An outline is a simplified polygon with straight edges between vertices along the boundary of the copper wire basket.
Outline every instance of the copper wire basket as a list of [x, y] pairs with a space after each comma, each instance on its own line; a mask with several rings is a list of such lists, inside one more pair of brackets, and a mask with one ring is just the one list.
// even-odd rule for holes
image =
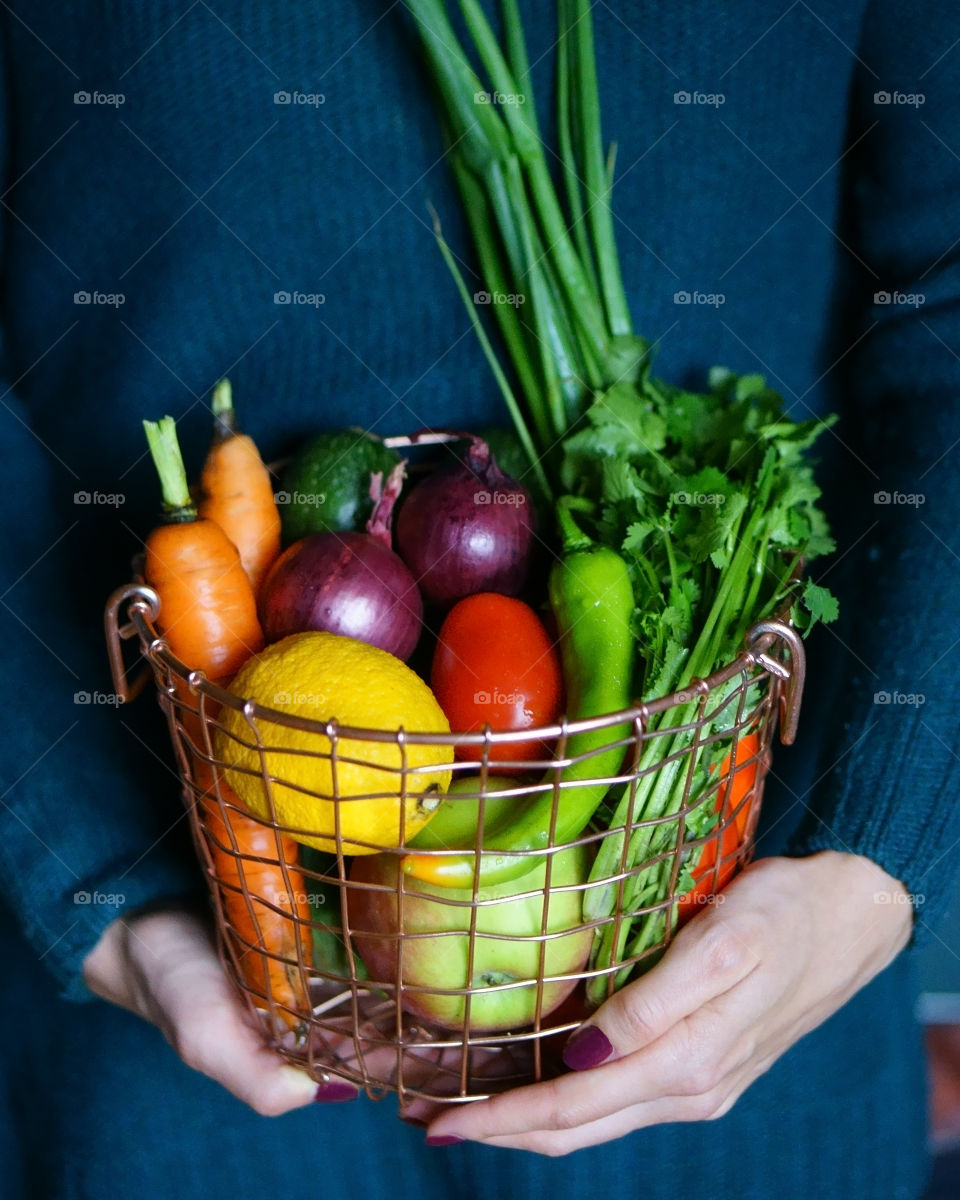
[[[434, 734], [352, 728], [260, 707], [216, 685], [178, 660], [156, 629], [159, 601], [151, 588], [136, 582], [114, 592], [104, 615], [114, 684], [122, 701], [130, 701], [152, 676], [169, 725], [195, 845], [209, 884], [222, 962], [273, 1049], [321, 1083], [333, 1076], [352, 1081], [374, 1099], [396, 1091], [407, 1114], [420, 1106], [474, 1100], [560, 1073], [563, 1042], [588, 1013], [587, 991], [595, 1002], [657, 961], [678, 930], [678, 896], [691, 885], [682, 865], [713, 841], [709, 878], [696, 889], [704, 900], [749, 860], [776, 726], [785, 745], [794, 741], [806, 666], [802, 642], [786, 618], [766, 621], [749, 630], [741, 655], [706, 679], [693, 681], [682, 692], [637, 704], [626, 711], [524, 731]], [[627, 808], [622, 824], [607, 829], [603, 812], [575, 843], [554, 843], [554, 815], [547, 843], [534, 852], [546, 875], [528, 874], [524, 895], [534, 914], [523, 933], [490, 933], [489, 917], [504, 898], [475, 884], [467, 894], [435, 889], [431, 901], [457, 915], [455, 934], [445, 920], [437, 930], [392, 933], [393, 968], [378, 979], [366, 968], [362, 894], [374, 885], [351, 880], [352, 858], [344, 854], [337, 821], [337, 853], [307, 865], [289, 865], [286, 836], [305, 832], [264, 820], [291, 894], [303, 886], [313, 901], [308, 914], [257, 894], [257, 860], [220, 841], [235, 798], [224, 786], [223, 764], [213, 751], [218, 714], [228, 708], [242, 711], [254, 746], [269, 752], [273, 730], [287, 725], [316, 740], [316, 754], [335, 761], [346, 753], [361, 761], [364, 745], [391, 743], [397, 750], [393, 770], [400, 798], [417, 791], [418, 769], [407, 762], [411, 745], [466, 750], [474, 759], [454, 759], [452, 772], [474, 776], [482, 814], [488, 779], [510, 765], [490, 757], [535, 737], [548, 747], [541, 761], [516, 763], [531, 775], [512, 776], [509, 793], [519, 802], [550, 789], [555, 809], [563, 800], [568, 741], [579, 730], [609, 730], [624, 750], [619, 773], [599, 778]], [[642, 766], [643, 751], [671, 711], [695, 701], [695, 718], [668, 731], [685, 735], [672, 759], [676, 781], [670, 803], [660, 815], [643, 819], [632, 804], [651, 767]], [[592, 860], [607, 837], [620, 837], [617, 867], [604, 879], [550, 886], [557, 855], [576, 846]], [[690, 817], [716, 801], [740, 768], [750, 768], [750, 787], [705, 836], [690, 841]], [[574, 917], [588, 888], [614, 887], [617, 900], [608, 914], [592, 921]], [[510, 993], [523, 1024], [492, 1029], [476, 1013], [488, 1013], [492, 997]], [[294, 1011], [270, 984], [278, 965], [308, 1001]], [[261, 927], [262, 914], [284, 916], [290, 925], [286, 954]], [[482, 971], [491, 950], [508, 942], [518, 955], [509, 972]], [[257, 937], [237, 927], [228, 915], [229, 896], [242, 895]], [[394, 871], [396, 913], [411, 912], [411, 884], [402, 871]], [[130, 681], [122, 644], [133, 639], [148, 667]], [[591, 968], [585, 950], [605, 935], [614, 950], [608, 961]], [[268, 773], [263, 753], [263, 786], [273, 814], [272, 789], [283, 780]], [[648, 852], [632, 865], [626, 851], [640, 837]], [[384, 855], [404, 855], [408, 846], [383, 845]], [[565, 915], [559, 929], [549, 915], [558, 905]], [[735, 849], [723, 836], [736, 821]], [[333, 797], [342, 806], [364, 798]], [[447, 1014], [441, 1023], [431, 1018], [439, 1008]]]

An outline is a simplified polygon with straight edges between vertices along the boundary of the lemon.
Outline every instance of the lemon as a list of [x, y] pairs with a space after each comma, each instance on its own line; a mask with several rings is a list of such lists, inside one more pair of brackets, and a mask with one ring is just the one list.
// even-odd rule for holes
[[[335, 852], [338, 829], [344, 854], [370, 854], [411, 839], [431, 818], [450, 782], [453, 747], [440, 745], [400, 745], [396, 738], [383, 742], [335, 737], [335, 745], [324, 733], [303, 731], [258, 718], [255, 729], [241, 710], [223, 709], [214, 745], [217, 758], [226, 765], [227, 782], [252, 813], [285, 826], [297, 842]], [[396, 656], [356, 640], [326, 632], [303, 632], [274, 643], [243, 665], [230, 686], [235, 695], [295, 716], [362, 728], [412, 732], [449, 732], [449, 724], [428, 686]]]

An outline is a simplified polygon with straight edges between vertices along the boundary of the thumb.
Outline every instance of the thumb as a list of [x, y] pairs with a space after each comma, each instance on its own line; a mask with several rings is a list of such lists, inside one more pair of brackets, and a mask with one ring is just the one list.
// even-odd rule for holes
[[161, 927], [145, 928], [146, 921], [129, 930], [132, 945], [141, 942], [135, 954], [140, 971], [145, 1015], [159, 1026], [185, 1064], [214, 1080], [261, 1115], [276, 1116], [319, 1100], [344, 1100], [357, 1096], [357, 1088], [336, 1079], [319, 1086], [306, 1073], [286, 1064], [282, 1057], [268, 1047], [222, 968], [205, 925], [192, 916], [166, 913]]
[[620, 1059], [663, 1036], [677, 1023], [741, 981], [757, 966], [757, 956], [735, 932], [731, 923], [720, 920], [715, 909], [709, 914], [703, 914], [686, 926], [668, 948], [660, 962], [641, 978], [614, 993], [597, 1011], [595, 1015], [572, 1034], [561, 1053], [566, 1066], [576, 1072]]

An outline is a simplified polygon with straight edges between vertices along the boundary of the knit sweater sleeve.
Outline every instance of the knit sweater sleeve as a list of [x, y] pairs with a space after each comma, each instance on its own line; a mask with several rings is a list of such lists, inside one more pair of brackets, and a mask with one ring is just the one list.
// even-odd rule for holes
[[[67, 386], [57, 394], [44, 378], [46, 362], [22, 362], [0, 324], [0, 432], [3, 448], [0, 517], [4, 546], [0, 559], [0, 638], [5, 664], [0, 743], [0, 897], [12, 909], [36, 953], [55, 978], [62, 995], [73, 1000], [91, 997], [82, 980], [82, 962], [109, 922], [149, 902], [202, 894], [202, 876], [186, 850], [184, 813], [169, 755], [163, 757], [161, 721], [143, 700], [131, 714], [117, 711], [106, 665], [100, 612], [108, 592], [126, 577], [133, 540], [123, 529], [123, 499], [91, 463], [90, 447], [111, 437], [93, 414], [83, 414], [86, 443], [68, 425], [72, 399]], [[0, 120], [0, 192], [11, 194], [19, 182]], [[77, 320], [62, 332], [60, 350], [84, 334], [79, 311]], [[0, 54], [0, 95], [8, 112], [12, 101], [4, 89], [4, 63]], [[0, 220], [0, 278], [3, 282], [5, 230]], [[79, 286], [64, 272], [64, 287]], [[51, 394], [59, 413], [50, 417]]]
[[860, 139], [846, 163], [846, 249], [853, 272], [849, 300], [859, 340], [837, 368], [848, 418], [840, 424], [846, 501], [836, 567], [828, 577], [847, 612], [833, 648], [839, 675], [833, 737], [825, 740], [818, 781], [788, 852], [803, 854], [828, 848], [867, 855], [904, 883], [914, 902], [914, 942], [927, 940], [957, 887], [960, 864], [960, 571], [960, 233], [960, 49], [944, 50], [960, 38], [960, 17], [952, 6], [930, 3], [908, 11], [893, 0], [877, 0], [867, 8], [852, 106], [851, 140]]

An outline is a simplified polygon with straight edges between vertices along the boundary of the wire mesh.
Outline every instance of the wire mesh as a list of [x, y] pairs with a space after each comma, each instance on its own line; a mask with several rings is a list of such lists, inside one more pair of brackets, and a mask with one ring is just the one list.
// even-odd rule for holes
[[[722, 888], [750, 858], [776, 724], [785, 743], [794, 739], [804, 678], [803, 644], [788, 622], [774, 619], [749, 630], [742, 654], [709, 678], [622, 712], [516, 732], [436, 733], [354, 728], [259, 706], [220, 687], [176, 660], [157, 631], [158, 600], [150, 588], [133, 583], [112, 595], [104, 618], [116, 690], [125, 701], [134, 698], [151, 674], [169, 725], [195, 846], [209, 886], [223, 964], [275, 1050], [320, 1082], [332, 1075], [354, 1082], [374, 1098], [397, 1092], [402, 1105], [466, 1102], [560, 1073], [562, 1044], [594, 1006], [657, 960], [698, 905], [723, 902]], [[438, 806], [437, 769], [473, 782], [443, 803], [461, 805], [473, 842], [425, 846], [409, 828]], [[496, 806], [518, 813], [537, 805], [546, 815], [536, 844], [500, 851], [484, 845], [486, 819]], [[606, 794], [593, 820], [575, 840], [557, 841], [558, 817], [588, 786]], [[374, 803], [392, 814], [396, 833], [379, 841], [357, 836], [350, 806]], [[280, 800], [293, 794], [333, 816], [333, 825], [293, 826], [279, 820]], [[469, 865], [470, 887], [444, 887], [435, 878], [451, 861]], [[511, 745], [536, 740], [545, 746], [541, 760], [504, 759]], [[133, 641], [148, 667], [130, 682], [123, 643]], [[590, 774], [587, 763], [610, 758], [611, 746], [623, 751], [617, 773]], [[256, 789], [264, 815], [257, 818], [236, 794]], [[571, 739], [591, 730], [588, 750], [571, 754]], [[366, 769], [375, 786], [361, 792], [351, 771]], [[256, 760], [256, 769], [236, 762], [240, 745]], [[456, 746], [470, 746], [471, 758], [455, 758]]]

